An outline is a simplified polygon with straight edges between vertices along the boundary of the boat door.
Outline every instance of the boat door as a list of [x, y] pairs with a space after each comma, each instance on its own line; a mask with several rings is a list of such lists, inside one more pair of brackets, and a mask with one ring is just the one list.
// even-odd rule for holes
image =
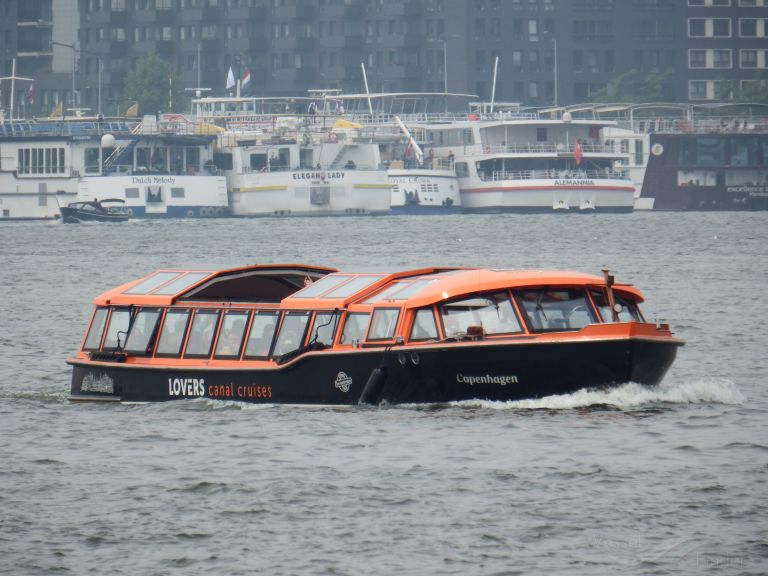
[[167, 195], [169, 192], [166, 187], [160, 184], [153, 184], [144, 186], [144, 193], [146, 204], [146, 215], [165, 215], [167, 211]]

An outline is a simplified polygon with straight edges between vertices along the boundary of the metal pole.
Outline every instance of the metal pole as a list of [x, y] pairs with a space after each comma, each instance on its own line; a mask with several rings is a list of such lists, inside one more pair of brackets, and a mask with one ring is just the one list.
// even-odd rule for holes
[[444, 75], [444, 93], [448, 93], [448, 88], [447, 81], [448, 83], [447, 60], [447, 44], [446, 40], [443, 40], [443, 53]]
[[557, 45], [556, 38], [553, 37], [553, 44], [554, 80], [554, 107], [558, 107], [558, 84], [557, 61]]
[[101, 116], [102, 112], [102, 72], [103, 62], [101, 57], [98, 57], [98, 115]]
[[12, 63], [11, 87], [10, 102], [10, 120], [13, 121], [14, 115], [14, 95], [15, 89], [16, 67], [16, 58], [13, 58]]

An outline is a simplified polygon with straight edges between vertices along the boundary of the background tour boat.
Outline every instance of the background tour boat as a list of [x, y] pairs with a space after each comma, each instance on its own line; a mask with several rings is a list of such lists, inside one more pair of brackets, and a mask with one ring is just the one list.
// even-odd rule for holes
[[120, 199], [106, 199], [102, 200], [95, 200], [70, 203], [65, 207], [60, 207], [63, 223], [78, 223], [86, 221], [107, 222], [122, 222], [127, 221], [130, 217], [124, 206], [124, 200]]
[[268, 403], [330, 404], [441, 402], [480, 399], [502, 401], [572, 392], [584, 388], [609, 386], [631, 381], [649, 385], [659, 384], [683, 342], [673, 337], [667, 325], [646, 322], [637, 306], [644, 298], [632, 285], [616, 283], [606, 270], [602, 278], [577, 272], [431, 268], [391, 273], [343, 273], [327, 268], [299, 265], [257, 265], [219, 271], [161, 270], [108, 291], [95, 299], [95, 307], [78, 353], [67, 361], [73, 366], [71, 400], [139, 402], [202, 398]]

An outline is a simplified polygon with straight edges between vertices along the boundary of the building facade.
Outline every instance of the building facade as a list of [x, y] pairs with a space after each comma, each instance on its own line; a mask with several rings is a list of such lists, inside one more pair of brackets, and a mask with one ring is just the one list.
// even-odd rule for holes
[[229, 67], [239, 76], [247, 67], [252, 78], [247, 93], [260, 96], [303, 95], [308, 89], [337, 88], [352, 94], [364, 91], [360, 64], [364, 62], [371, 92], [462, 92], [489, 99], [493, 87], [494, 63], [499, 57], [495, 99], [533, 106], [566, 105], [599, 98], [621, 100], [636, 98], [685, 102], [715, 101], [738, 97], [742, 89], [765, 79], [768, 51], [765, 47], [768, 28], [768, 0], [7, 0], [1, 3], [0, 57], [6, 76], [10, 73], [9, 62], [17, 55], [19, 75], [35, 76], [36, 98], [28, 112], [46, 114], [59, 102], [97, 112], [100, 94], [104, 114], [121, 114], [130, 103], [123, 99], [124, 80], [146, 54], [155, 54], [167, 62], [179, 89], [210, 88], [212, 94], [223, 95]]

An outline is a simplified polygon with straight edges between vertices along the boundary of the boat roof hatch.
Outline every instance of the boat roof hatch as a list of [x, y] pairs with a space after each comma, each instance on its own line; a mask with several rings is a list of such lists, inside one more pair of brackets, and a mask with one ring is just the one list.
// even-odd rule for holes
[[97, 305], [169, 305], [176, 301], [238, 301], [256, 303], [277, 303], [309, 284], [336, 270], [331, 268], [297, 265], [255, 265], [246, 267], [217, 271], [183, 270], [159, 270], [143, 278], [121, 286], [97, 297], [94, 301]]

